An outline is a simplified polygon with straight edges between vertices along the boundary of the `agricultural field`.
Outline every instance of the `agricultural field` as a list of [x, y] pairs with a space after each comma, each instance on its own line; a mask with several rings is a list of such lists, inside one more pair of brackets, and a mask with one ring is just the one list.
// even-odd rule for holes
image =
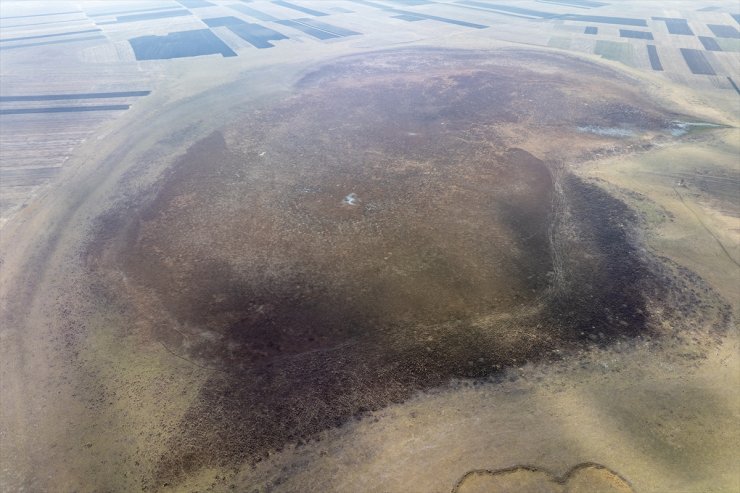
[[732, 491], [740, 489], [740, 348], [736, 322], [740, 309], [740, 11], [735, 1], [492, 0], [93, 0], [0, 3], [0, 491], [497, 492], [555, 492]]

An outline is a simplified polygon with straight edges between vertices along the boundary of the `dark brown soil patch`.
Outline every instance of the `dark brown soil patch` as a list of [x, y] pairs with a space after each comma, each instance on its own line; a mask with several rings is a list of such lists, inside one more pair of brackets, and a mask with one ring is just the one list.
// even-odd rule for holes
[[520, 52], [477, 54], [428, 50], [376, 54], [344, 60], [305, 77], [295, 96], [271, 109], [255, 113], [197, 143], [177, 161], [133, 216], [110, 223], [116, 230], [102, 235], [90, 260], [99, 270], [120, 269], [127, 282], [117, 287], [151, 325], [153, 335], [175, 354], [215, 370], [161, 463], [161, 477], [168, 478], [203, 466], [259, 460], [264, 454], [366, 412], [407, 398], [415, 391], [441, 385], [456, 377], [486, 377], [506, 366], [551, 355], [555, 349], [644, 333], [650, 329], [649, 301], [665, 299], [664, 288], [646, 254], [635, 247], [631, 234], [634, 218], [623, 204], [564, 171], [563, 160], [606, 145], [625, 145], [618, 139], [582, 135], [578, 125], [624, 126], [638, 131], [658, 131], [671, 120], [612, 72], [569, 58]]

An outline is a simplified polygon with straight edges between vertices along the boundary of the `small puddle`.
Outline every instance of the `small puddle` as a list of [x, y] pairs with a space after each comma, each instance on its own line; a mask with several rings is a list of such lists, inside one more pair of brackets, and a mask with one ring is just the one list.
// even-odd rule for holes
[[634, 136], [635, 134], [632, 130], [616, 127], [604, 127], [593, 125], [586, 125], [584, 126], [578, 126], [577, 129], [580, 132], [587, 133], [591, 133], [597, 135], [610, 137], [625, 138]]
[[716, 124], [705, 122], [686, 122], [676, 120], [678, 121], [672, 121], [670, 125], [669, 130], [672, 136], [677, 137], [685, 135], [693, 131], [724, 127], [724, 125]]
[[343, 198], [342, 203], [345, 204], [355, 206], [353, 205], [358, 205], [359, 198], [358, 198], [357, 194], [353, 193], [349, 194]]

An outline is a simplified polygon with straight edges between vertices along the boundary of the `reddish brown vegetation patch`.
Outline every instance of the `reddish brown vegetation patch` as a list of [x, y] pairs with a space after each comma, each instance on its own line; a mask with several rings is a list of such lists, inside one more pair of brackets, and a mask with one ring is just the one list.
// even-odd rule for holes
[[197, 143], [176, 162], [137, 214], [115, 223], [115, 231], [96, 245], [96, 267], [122, 269], [128, 282], [120, 288], [152, 326], [153, 334], [174, 353], [217, 371], [183, 421], [182, 431], [162, 461], [162, 476], [208, 464], [257, 460], [267, 451], [341, 423], [352, 416], [407, 398], [413, 391], [446, 383], [450, 378], [490, 376], [504, 366], [553, 354], [551, 350], [590, 339], [606, 342], [616, 336], [649, 330], [648, 300], [666, 298], [652, 263], [630, 240], [631, 214], [624, 205], [563, 171], [560, 160], [613, 140], [579, 134], [578, 125], [617, 125], [645, 131], [660, 129], [669, 118], [603, 69], [566, 58], [521, 53], [478, 54], [425, 51], [377, 54], [338, 62], [304, 78], [295, 96], [270, 110], [254, 114]]

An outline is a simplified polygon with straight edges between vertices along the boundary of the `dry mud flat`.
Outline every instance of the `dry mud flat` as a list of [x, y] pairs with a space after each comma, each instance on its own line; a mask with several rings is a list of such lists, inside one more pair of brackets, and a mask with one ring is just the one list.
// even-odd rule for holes
[[624, 204], [565, 170], [564, 165], [598, 152], [624, 152], [670, 138], [672, 121], [683, 119], [643, 97], [634, 81], [607, 69], [567, 57], [520, 51], [487, 53], [417, 50], [348, 57], [304, 76], [291, 98], [253, 113], [194, 144], [164, 174], [155, 186], [128, 197], [127, 205], [104, 215], [84, 257], [100, 301], [115, 300], [139, 332], [159, 342], [170, 353], [211, 374], [169, 438], [148, 485], [175, 484], [205, 468], [255, 463], [288, 444], [302, 443], [320, 432], [457, 378], [497, 378], [506, 367], [557, 358], [593, 344], [604, 345], [637, 337], [673, 336], [683, 328], [715, 321], [719, 329], [728, 325], [726, 309], [695, 276], [651, 255], [639, 244], [638, 217]]

